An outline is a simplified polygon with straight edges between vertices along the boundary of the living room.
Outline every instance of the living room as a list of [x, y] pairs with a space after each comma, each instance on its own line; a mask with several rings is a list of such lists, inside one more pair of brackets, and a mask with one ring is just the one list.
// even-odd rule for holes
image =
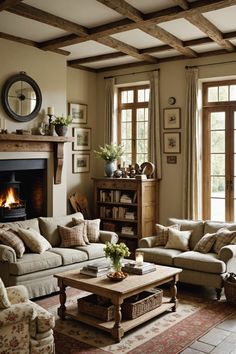
[[[95, 219], [94, 204], [94, 178], [104, 178], [104, 161], [96, 157], [95, 151], [106, 143], [107, 126], [105, 102], [107, 97], [106, 82], [113, 77], [116, 89], [150, 84], [150, 73], [158, 73], [158, 95], [160, 155], [156, 169], [162, 175], [157, 184], [156, 218], [155, 223], [167, 225], [169, 218], [184, 219], [203, 219], [209, 210], [204, 211], [201, 190], [205, 185], [202, 177], [198, 181], [200, 185], [198, 208], [198, 213], [192, 213], [192, 217], [184, 215], [186, 191], [185, 179], [186, 121], [186, 95], [187, 89], [186, 72], [194, 67], [198, 69], [199, 112], [201, 118], [202, 112], [203, 83], [228, 81], [229, 86], [236, 77], [234, 45], [235, 41], [235, 24], [234, 18], [236, 1], [203, 1], [154, 1], [129, 1], [125, 2], [105, 1], [71, 1], [72, 6], [66, 13], [68, 5], [63, 1], [44, 1], [39, 5], [37, 1], [2, 1], [0, 5], [0, 49], [1, 57], [0, 80], [1, 91], [4, 84], [11, 76], [24, 72], [36, 82], [42, 94], [41, 106], [37, 116], [28, 121], [12, 119], [0, 104], [1, 141], [0, 160], [45, 160], [47, 165], [46, 180], [46, 205], [41, 216], [60, 218], [73, 213], [69, 200], [70, 196], [79, 191], [87, 198], [91, 217]], [[43, 147], [39, 149], [21, 148], [23, 136], [19, 134], [18, 148], [13, 149], [4, 139], [9, 135], [19, 130], [36, 133], [38, 138], [47, 139], [39, 134], [39, 129], [42, 123], [48, 123], [50, 106], [55, 116], [68, 116], [71, 104], [84, 105], [87, 109], [86, 124], [71, 123], [66, 137], [74, 139], [75, 129], [80, 128], [88, 130], [90, 135], [90, 148], [81, 151], [75, 150], [72, 141], [64, 142], [62, 156], [57, 155], [57, 165], [62, 164], [60, 182], [55, 184], [55, 154], [51, 148], [47, 149]], [[156, 15], [156, 24], [164, 23], [163, 28], [167, 32], [152, 37], [140, 19], [133, 21], [132, 16], [142, 16], [148, 21], [148, 14]], [[110, 35], [115, 34], [120, 46], [116, 48], [91, 39], [99, 30], [107, 31], [106, 39]], [[89, 38], [80, 41], [67, 22], [61, 23], [58, 18], [64, 18], [69, 22], [90, 28]], [[177, 109], [179, 122], [176, 129], [165, 128], [165, 115], [166, 109]], [[165, 150], [164, 139], [168, 133], [175, 133], [178, 137], [178, 148], [174, 148], [171, 153]], [[194, 18], [188, 23], [186, 19], [197, 9], [212, 23], [212, 27], [198, 19], [199, 27], [194, 27]], [[74, 159], [81, 154], [87, 157], [87, 171], [82, 173], [75, 172]], [[70, 34], [71, 44], [63, 45], [47, 49], [46, 42]], [[35, 13], [26, 6], [36, 8], [58, 17], [53, 19], [39, 12]], [[232, 210], [226, 213], [227, 217], [220, 221], [235, 221]], [[115, 25], [103, 29], [103, 25], [116, 21], [118, 29], [114, 30]], [[172, 22], [174, 27], [164, 27]], [[190, 48], [197, 55], [190, 55]], [[25, 135], [25, 140], [30, 139], [29, 135]], [[39, 47], [44, 41], [45, 47]], [[162, 45], [162, 51], [156, 48]], [[127, 34], [127, 29], [134, 33]], [[210, 216], [204, 219], [215, 219]], [[192, 352], [198, 351], [192, 347]], [[148, 159], [141, 162], [152, 161]], [[118, 345], [114, 350], [119, 350]], [[90, 31], [94, 27], [96, 31]]]

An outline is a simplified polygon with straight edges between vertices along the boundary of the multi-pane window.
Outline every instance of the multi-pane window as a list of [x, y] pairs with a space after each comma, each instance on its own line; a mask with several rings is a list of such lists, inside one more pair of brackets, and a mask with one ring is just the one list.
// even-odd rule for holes
[[133, 165], [136, 163], [140, 164], [148, 160], [148, 106], [150, 89], [148, 85], [140, 86], [121, 88], [119, 90], [119, 118], [118, 141], [124, 146], [125, 152], [123, 159], [126, 165]]
[[226, 81], [228, 82], [207, 83], [203, 85], [203, 158], [203, 218], [222, 221], [231, 221], [236, 220], [236, 193], [234, 192], [236, 180], [236, 81]]

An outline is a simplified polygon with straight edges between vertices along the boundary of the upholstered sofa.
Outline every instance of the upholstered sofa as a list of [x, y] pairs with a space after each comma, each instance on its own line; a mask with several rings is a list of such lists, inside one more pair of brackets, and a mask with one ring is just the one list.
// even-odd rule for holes
[[0, 224], [0, 230], [8, 228], [16, 233], [23, 229], [26, 230], [29, 228], [37, 232], [42, 235], [45, 242], [49, 243], [49, 249], [41, 253], [36, 253], [26, 248], [25, 252], [19, 257], [13, 247], [6, 244], [0, 243], [0, 276], [6, 286], [26, 285], [30, 298], [42, 296], [60, 290], [57, 286], [57, 280], [54, 276], [54, 274], [65, 271], [81, 268], [88, 263], [91, 263], [100, 259], [104, 259], [104, 245], [106, 241], [113, 243], [118, 242], [118, 237], [116, 233], [108, 231], [99, 231], [98, 237], [96, 241], [82, 246], [76, 246], [72, 247], [62, 246], [62, 242], [57, 225], [67, 228], [74, 226], [73, 220], [83, 220], [83, 215], [79, 213], [69, 215], [60, 217], [41, 217], [22, 221]]
[[[157, 235], [143, 238], [139, 241], [139, 250], [144, 252], [144, 261], [153, 262], [160, 265], [167, 265], [184, 269], [179, 276], [181, 282], [212, 287], [216, 289], [217, 298], [220, 299], [223, 282], [225, 275], [229, 272], [236, 272], [236, 242], [233, 233], [229, 233], [229, 244], [224, 246], [216, 253], [214, 246], [222, 228], [232, 231], [236, 231], [236, 223], [228, 223], [208, 221], [198, 221], [170, 218], [167, 225], [177, 225], [180, 231], [190, 231], [190, 237], [188, 241], [188, 250], [183, 250], [172, 248], [166, 248], [167, 245], [157, 245]], [[208, 252], [204, 253], [201, 249], [197, 251], [203, 240], [208, 240], [209, 247], [209, 238], [213, 239]], [[168, 228], [163, 228], [162, 232], [168, 232]], [[219, 243], [219, 237], [217, 242]]]
[[23, 285], [5, 288], [0, 278], [0, 353], [5, 354], [52, 354], [55, 352], [53, 330], [55, 323], [53, 315], [35, 303], [29, 300], [27, 290]]

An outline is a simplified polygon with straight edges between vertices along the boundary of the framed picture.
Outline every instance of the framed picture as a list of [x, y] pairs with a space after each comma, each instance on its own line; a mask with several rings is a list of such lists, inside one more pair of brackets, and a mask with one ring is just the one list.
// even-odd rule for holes
[[178, 129], [181, 127], [180, 114], [180, 108], [167, 108], [165, 109], [164, 110], [164, 123], [163, 128], [166, 129]]
[[173, 133], [164, 133], [164, 153], [168, 153], [172, 154], [175, 153], [180, 153], [180, 133], [176, 133], [172, 132]]
[[73, 135], [75, 138], [73, 145], [73, 150], [83, 151], [84, 150], [90, 150], [91, 148], [91, 128], [73, 128]]
[[73, 173], [77, 173], [88, 172], [90, 171], [90, 155], [88, 154], [73, 154]]
[[85, 104], [69, 103], [69, 115], [71, 116], [72, 120], [72, 124], [83, 124], [87, 123], [87, 105]]
[[177, 162], [177, 156], [170, 155], [168, 156], [167, 157], [167, 163], [170, 164], [176, 164]]

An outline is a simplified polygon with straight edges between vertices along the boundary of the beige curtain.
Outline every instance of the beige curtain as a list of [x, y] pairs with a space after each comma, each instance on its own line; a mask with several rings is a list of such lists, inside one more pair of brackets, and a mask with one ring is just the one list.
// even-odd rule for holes
[[114, 133], [115, 129], [114, 124], [115, 126], [114, 107], [114, 96], [115, 92], [114, 88], [115, 80], [114, 78], [109, 78], [105, 80], [105, 129], [104, 133], [105, 143], [110, 144], [114, 143], [114, 138], [115, 140]]
[[199, 202], [198, 191], [199, 167], [200, 156], [199, 155], [199, 139], [198, 135], [199, 131], [198, 126], [199, 123], [197, 109], [198, 83], [198, 68], [187, 68], [186, 71], [186, 108], [185, 115], [184, 138], [184, 144], [183, 142], [184, 149], [183, 172], [183, 217], [190, 219], [198, 219], [198, 206]]
[[162, 175], [161, 166], [161, 147], [160, 124], [160, 113], [159, 101], [160, 103], [159, 96], [159, 71], [153, 71], [150, 75], [150, 89], [149, 112], [149, 137], [148, 141], [149, 151], [149, 158], [150, 162], [154, 163], [156, 168], [155, 175], [160, 180]]

